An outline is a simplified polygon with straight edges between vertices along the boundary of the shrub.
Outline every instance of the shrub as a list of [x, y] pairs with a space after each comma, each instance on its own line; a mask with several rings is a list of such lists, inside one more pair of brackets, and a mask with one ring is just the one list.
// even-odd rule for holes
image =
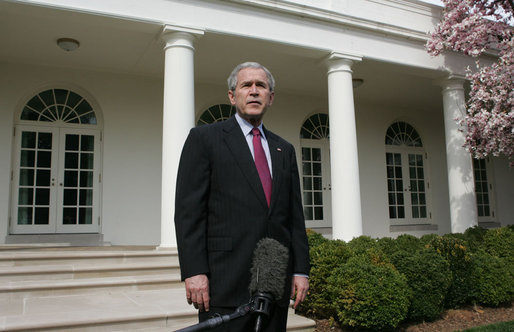
[[333, 300], [327, 290], [327, 279], [333, 270], [344, 264], [352, 254], [351, 250], [345, 242], [337, 240], [321, 241], [319, 245], [310, 247], [310, 253], [311, 267], [309, 279], [309, 287], [308, 295], [305, 300], [299, 308], [299, 311], [308, 315], [313, 315], [319, 318], [326, 318], [335, 317], [337, 313], [333, 312], [332, 302]]
[[346, 264], [335, 269], [328, 279], [328, 287], [339, 322], [343, 325], [362, 328], [375, 329], [387, 329], [396, 327], [407, 315], [409, 304], [409, 293], [406, 278], [402, 275], [390, 264], [380, 261], [380, 254], [372, 249], [365, 254], [361, 254], [351, 257]]
[[322, 244], [331, 241], [322, 236], [323, 235], [314, 231], [310, 229], [307, 229], [306, 231], [308, 240], [309, 248], [317, 247], [318, 246]]
[[471, 257], [471, 284], [473, 285], [471, 293], [472, 300], [477, 303], [489, 306], [498, 306], [505, 303], [510, 303], [514, 298], [514, 270], [512, 264], [508, 264], [505, 258], [496, 257], [483, 251], [479, 251]]
[[470, 252], [475, 252], [480, 249], [483, 245], [484, 237], [488, 230], [478, 226], [474, 226], [476, 227], [471, 227], [467, 229], [464, 233], [464, 238], [467, 242], [468, 243]]
[[486, 252], [494, 256], [504, 258], [511, 264], [514, 264], [514, 230], [508, 227], [501, 228], [488, 230], [484, 236], [483, 241], [483, 246]]
[[470, 267], [468, 263], [470, 259], [467, 247], [467, 242], [458, 238], [455, 235], [436, 236], [427, 244], [427, 248], [431, 248], [448, 261], [452, 274], [452, 279], [445, 301], [445, 307], [450, 308], [458, 307], [469, 302], [469, 293], [471, 289], [470, 272]]
[[355, 254], [364, 254], [369, 249], [378, 247], [377, 246], [377, 241], [368, 236], [360, 236], [356, 238], [355, 238], [348, 242], [349, 247], [350, 247]]
[[452, 274], [447, 260], [432, 250], [422, 249], [414, 252], [409, 252], [405, 250], [399, 251], [391, 256], [391, 260], [397, 270], [407, 278], [408, 284], [412, 292], [412, 296], [408, 314], [408, 319], [415, 321], [428, 320], [432, 320], [438, 318], [444, 309], [444, 300], [452, 279]]

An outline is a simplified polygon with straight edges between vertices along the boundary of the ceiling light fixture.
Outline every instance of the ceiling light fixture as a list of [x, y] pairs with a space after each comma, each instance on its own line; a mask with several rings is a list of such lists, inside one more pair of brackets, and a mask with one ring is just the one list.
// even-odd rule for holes
[[57, 39], [57, 45], [63, 50], [68, 52], [76, 50], [80, 45], [79, 41], [76, 40], [71, 38], [61, 38]]

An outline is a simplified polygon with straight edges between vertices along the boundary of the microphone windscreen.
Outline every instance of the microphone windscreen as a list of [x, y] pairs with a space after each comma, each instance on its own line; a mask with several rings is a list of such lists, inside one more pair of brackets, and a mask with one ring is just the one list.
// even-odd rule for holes
[[270, 293], [276, 301], [282, 298], [284, 290], [289, 254], [288, 248], [276, 240], [269, 238], [262, 238], [257, 244], [254, 254], [251, 270], [251, 279], [249, 287], [250, 295], [258, 293]]

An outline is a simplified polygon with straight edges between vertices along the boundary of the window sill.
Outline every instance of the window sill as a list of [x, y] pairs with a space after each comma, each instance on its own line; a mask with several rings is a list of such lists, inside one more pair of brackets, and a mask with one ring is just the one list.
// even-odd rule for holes
[[438, 225], [436, 224], [416, 224], [414, 225], [390, 225], [390, 232], [396, 232], [415, 231], [437, 231], [438, 229]]

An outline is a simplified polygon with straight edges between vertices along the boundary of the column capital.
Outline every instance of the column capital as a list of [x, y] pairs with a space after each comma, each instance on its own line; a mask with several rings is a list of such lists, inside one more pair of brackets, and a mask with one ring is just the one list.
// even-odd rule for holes
[[165, 43], [164, 49], [171, 47], [184, 47], [189, 48], [194, 50], [193, 44], [196, 38], [198, 38], [204, 35], [204, 29], [183, 26], [173, 25], [168, 24], [164, 26], [160, 37]]
[[464, 90], [464, 85], [467, 81], [466, 77], [461, 75], [451, 74], [449, 74], [446, 78], [438, 80], [436, 83], [443, 88], [443, 91], [462, 90]]
[[335, 72], [341, 71], [348, 72], [352, 72], [351, 68], [354, 63], [362, 61], [362, 56], [350, 53], [332, 52], [328, 57], [326, 61], [328, 68], [328, 74]]

